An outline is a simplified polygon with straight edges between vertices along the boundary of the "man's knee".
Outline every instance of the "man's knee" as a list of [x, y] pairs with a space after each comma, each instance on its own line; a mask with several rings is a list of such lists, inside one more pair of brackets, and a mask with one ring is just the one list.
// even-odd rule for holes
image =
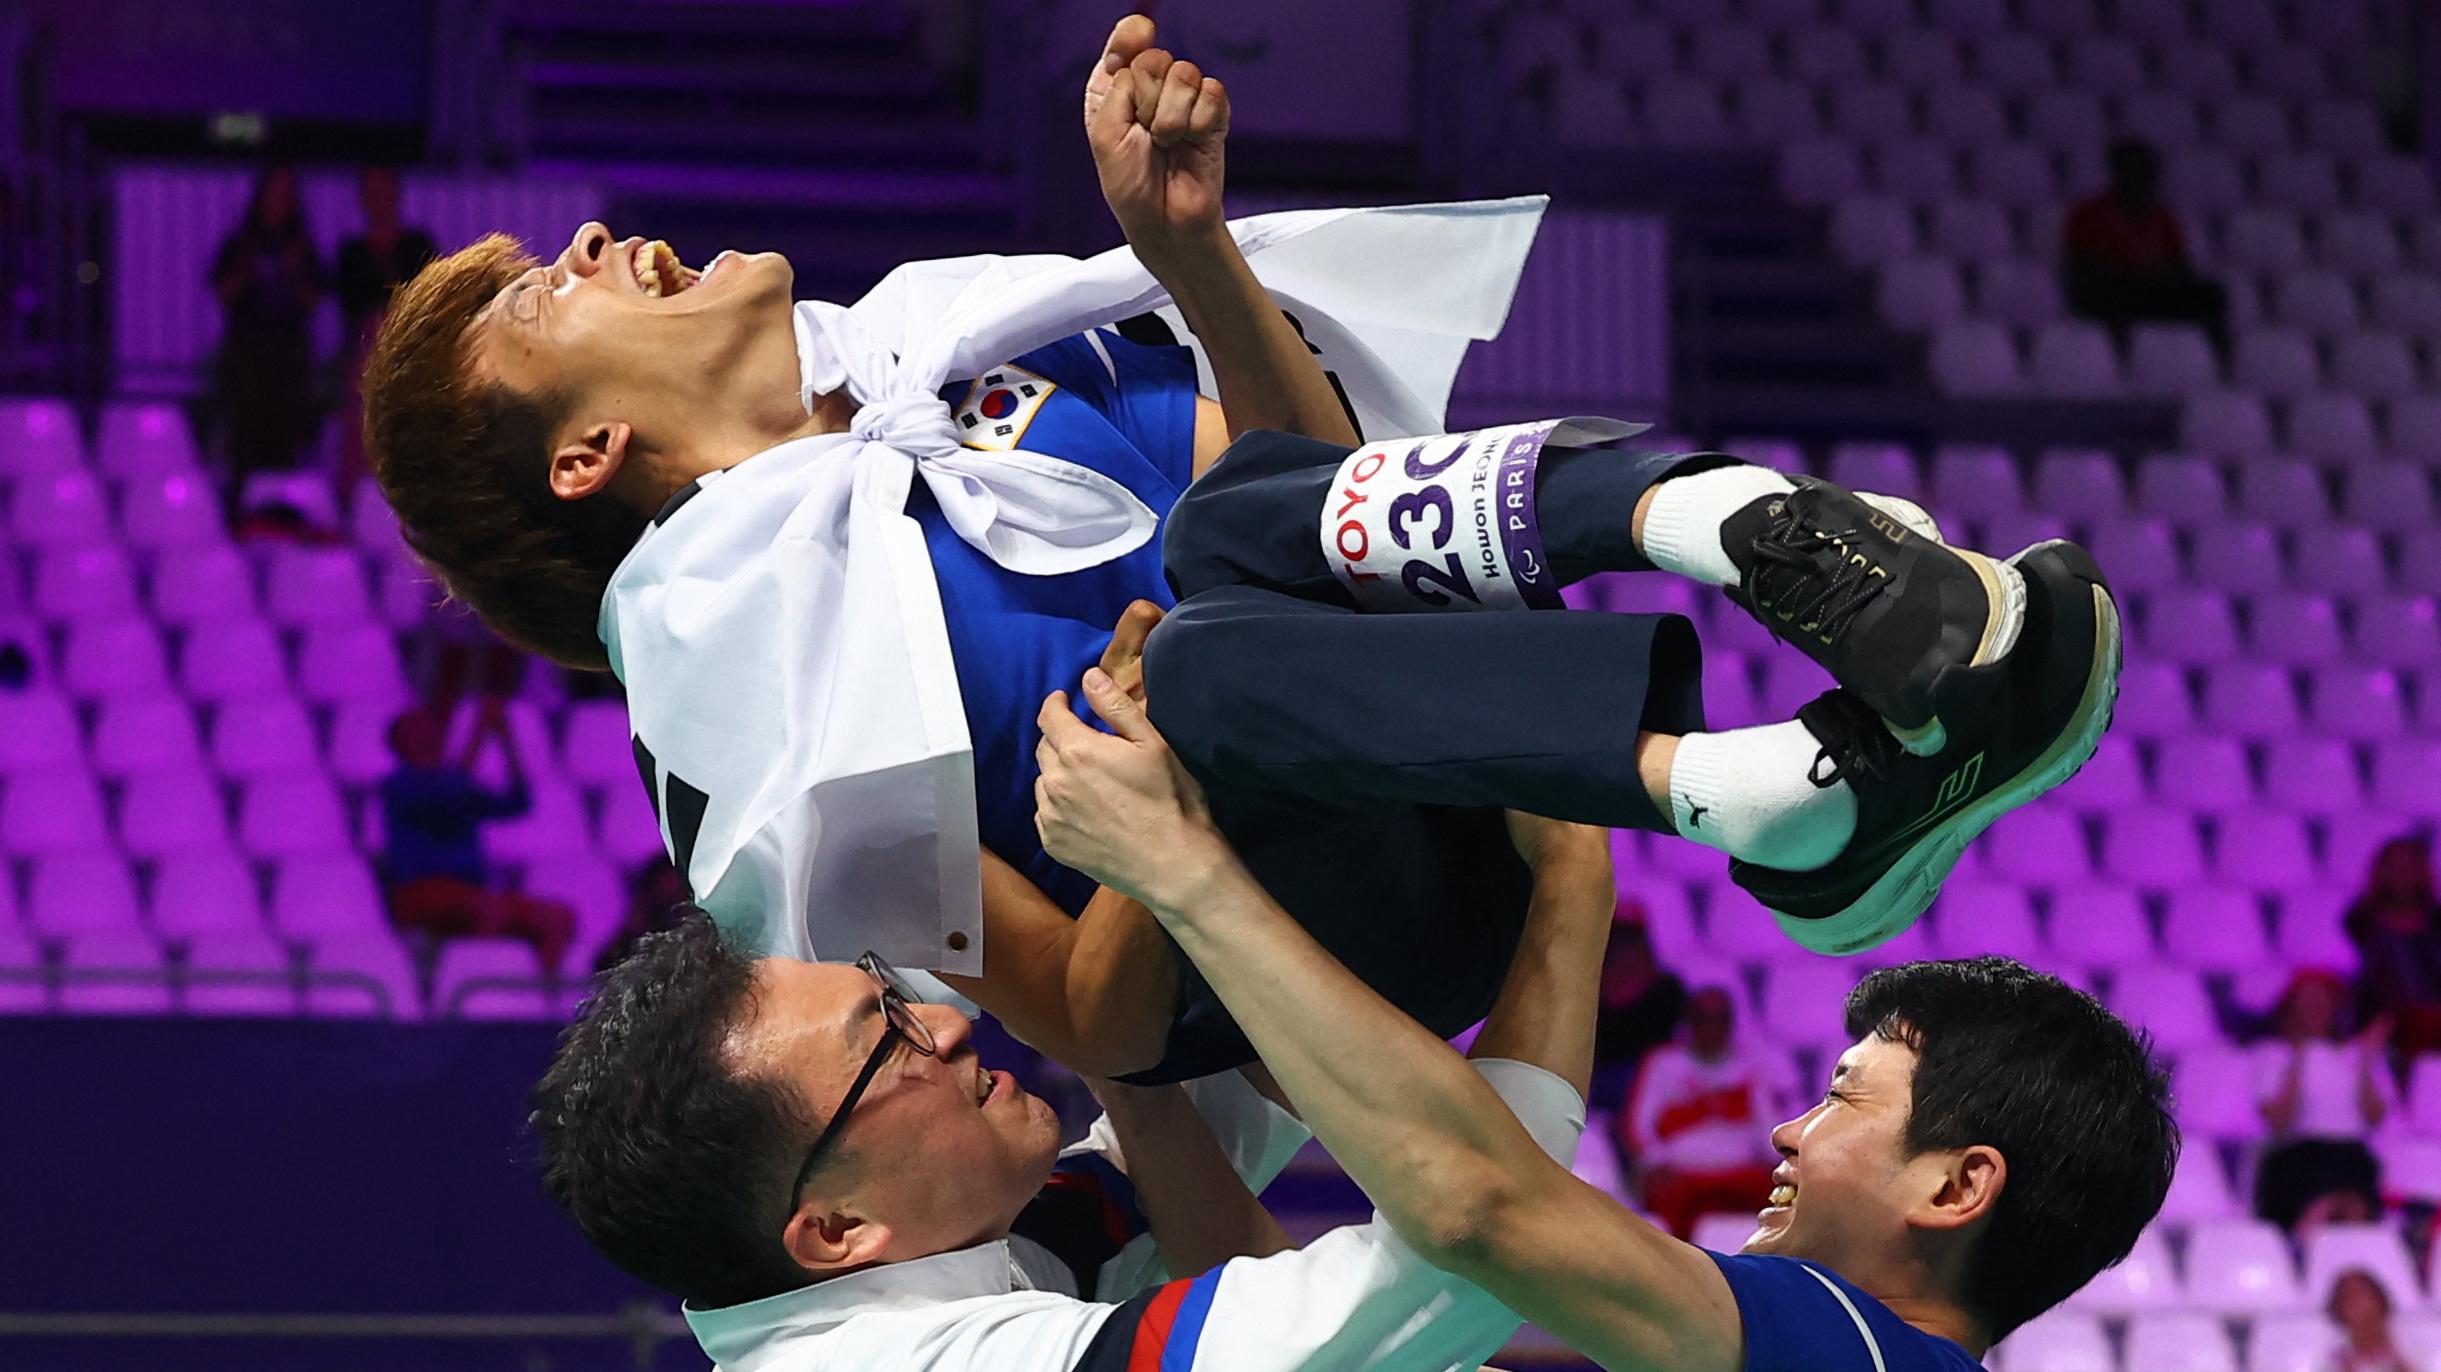
[[1259, 631], [1241, 601], [1256, 592], [1226, 586], [1181, 601], [1152, 631], [1144, 647], [1143, 670], [1148, 715], [1176, 753], [1199, 773], [1213, 763], [1216, 746], [1233, 726], [1244, 729], [1250, 704], [1243, 687], [1260, 668], [1257, 652]]

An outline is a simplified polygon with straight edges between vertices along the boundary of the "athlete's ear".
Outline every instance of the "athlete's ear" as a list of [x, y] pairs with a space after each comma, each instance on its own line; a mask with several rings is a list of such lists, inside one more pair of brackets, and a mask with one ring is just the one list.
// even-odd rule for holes
[[548, 478], [553, 495], [571, 501], [594, 495], [606, 488], [626, 460], [632, 438], [632, 426], [625, 421], [606, 421], [590, 426], [561, 444], [552, 457]]
[[1922, 1154], [1926, 1166], [1933, 1170], [1931, 1197], [1916, 1207], [1909, 1220], [1920, 1228], [1957, 1230], [1992, 1213], [2007, 1182], [2006, 1158], [1996, 1149], [1986, 1145], [1974, 1145], [1958, 1151]]

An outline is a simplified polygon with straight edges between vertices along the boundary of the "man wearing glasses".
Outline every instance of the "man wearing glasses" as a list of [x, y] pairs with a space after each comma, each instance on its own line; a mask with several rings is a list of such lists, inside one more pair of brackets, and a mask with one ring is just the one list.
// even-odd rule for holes
[[[753, 957], [692, 917], [613, 968], [565, 1039], [533, 1102], [550, 1192], [604, 1256], [681, 1299], [704, 1351], [732, 1372], [843, 1368], [941, 1372], [1077, 1372], [1338, 1369], [1474, 1369], [1509, 1338], [1518, 1318], [1483, 1290], [1426, 1264], [1377, 1217], [1295, 1247], [1255, 1197], [1310, 1135], [1234, 1074], [1152, 1089], [1095, 1083], [1107, 1111], [1079, 1143], [1061, 1151], [1052, 1108], [977, 1058], [969, 1019], [951, 1007], [926, 1003], [878, 957], [845, 966]], [[1537, 880], [1520, 953], [1474, 1049], [1480, 1078], [1550, 1157], [1568, 1158], [1582, 1127], [1598, 972], [1614, 894], [1603, 832], [1522, 820], [1515, 832]]]

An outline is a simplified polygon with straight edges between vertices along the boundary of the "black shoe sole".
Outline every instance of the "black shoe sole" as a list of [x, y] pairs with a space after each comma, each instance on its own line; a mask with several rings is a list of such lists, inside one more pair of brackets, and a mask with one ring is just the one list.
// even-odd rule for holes
[[[1967, 845], [2003, 816], [2068, 781], [2093, 755], [2112, 718], [2124, 653], [2117, 605], [2098, 566], [2080, 546], [2056, 540], [2031, 546], [2008, 560], [2026, 576], [2029, 602], [2039, 602], [2047, 626], [2031, 618], [2014, 652], [2039, 651], [2067, 635], [2091, 633], [2092, 651], [2045, 664], [2046, 677], [2036, 687], [2042, 700], [2074, 697], [2076, 705], [2047, 748], [2012, 777], [1928, 827], [1876, 874], [1858, 874], [1855, 893], [1835, 906], [1809, 915], [1772, 910], [1784, 933], [1811, 951], [1836, 955], [1859, 953], [1889, 940], [1911, 926], [1930, 905]], [[1775, 874], [1784, 883], [1797, 887], [1807, 875], [1835, 881], [1831, 869], [1811, 874]], [[1841, 895], [1813, 886], [1808, 904]]]

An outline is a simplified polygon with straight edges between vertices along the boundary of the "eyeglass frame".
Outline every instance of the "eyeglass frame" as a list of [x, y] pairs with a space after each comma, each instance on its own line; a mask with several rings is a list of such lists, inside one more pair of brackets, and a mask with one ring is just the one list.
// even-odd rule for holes
[[854, 963], [876, 982], [885, 1029], [853, 1083], [830, 1116], [827, 1124], [807, 1151], [788, 1194], [791, 1215], [826, 1146], [837, 1136], [848, 1116], [899, 1042], [925, 1057], [937, 1055], [938, 1042], [929, 1026], [910, 1009], [925, 1002], [891, 965], [869, 950]]

